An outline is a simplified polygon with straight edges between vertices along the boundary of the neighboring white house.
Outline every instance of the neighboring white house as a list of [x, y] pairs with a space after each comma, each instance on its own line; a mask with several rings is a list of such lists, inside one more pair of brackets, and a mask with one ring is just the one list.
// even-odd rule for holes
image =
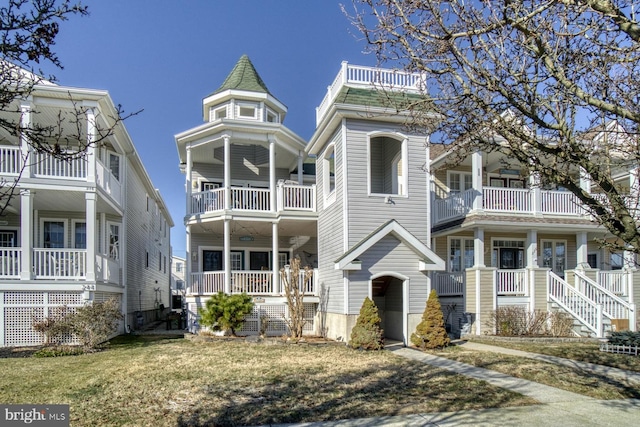
[[[16, 113], [5, 111], [0, 114], [22, 120], [22, 124], [39, 123], [45, 125], [57, 125], [60, 114], [75, 118], [77, 109], [83, 110], [81, 130], [89, 145], [85, 156], [68, 161], [54, 159], [50, 155], [32, 152], [25, 140], [14, 140], [4, 133], [0, 139], [0, 178], [8, 182], [18, 179], [19, 194], [13, 197], [0, 220], [0, 346], [39, 345], [43, 338], [32, 329], [32, 319], [47, 317], [54, 307], [65, 305], [71, 307], [115, 297], [120, 300], [125, 318], [120, 331], [126, 326], [134, 329], [157, 316], [160, 303], [168, 307], [170, 294], [170, 232], [173, 222], [160, 194], [154, 187], [123, 124], [114, 122], [116, 109], [108, 93], [101, 90], [74, 88], [47, 83], [37, 86], [29, 98], [16, 105]], [[96, 146], [93, 142], [99, 130], [113, 128], [113, 133]], [[63, 127], [63, 139], [68, 129]], [[73, 150], [79, 147], [61, 147]]]
[[185, 280], [186, 260], [187, 259], [173, 255], [171, 262], [171, 310], [182, 310], [186, 291]]
[[[492, 310], [505, 305], [523, 306], [528, 310], [564, 310], [583, 325], [583, 334], [601, 336], [610, 326], [638, 328], [634, 295], [640, 295], [640, 277], [630, 254], [610, 253], [591, 242], [606, 235], [568, 191], [544, 188], [497, 152], [474, 154], [453, 168], [441, 146], [430, 147], [428, 130], [406, 125], [411, 114], [396, 107], [420, 99], [423, 80], [419, 74], [343, 64], [316, 111], [316, 130], [308, 144], [282, 125], [287, 109], [269, 91], [246, 56], [242, 57], [219, 89], [203, 100], [204, 124], [175, 136], [182, 168], [186, 176], [187, 298], [191, 332], [199, 328], [197, 310], [211, 294], [218, 292], [252, 294], [257, 307], [242, 332], [257, 333], [261, 316], [270, 318], [271, 333], [283, 333], [286, 310], [278, 272], [295, 255], [314, 269], [312, 280], [305, 284], [308, 323], [307, 332], [347, 341], [365, 297], [373, 298], [379, 308], [386, 337], [406, 343], [419, 321], [431, 288], [439, 292], [448, 328], [453, 332], [485, 333]], [[637, 171], [620, 170], [620, 187], [637, 193]]]

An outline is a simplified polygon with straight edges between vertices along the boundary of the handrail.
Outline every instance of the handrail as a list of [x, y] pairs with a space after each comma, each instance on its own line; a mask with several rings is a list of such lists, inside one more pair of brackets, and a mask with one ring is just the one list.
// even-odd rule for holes
[[590, 330], [595, 333], [597, 337], [603, 337], [604, 334], [602, 305], [597, 304], [575, 288], [571, 286], [564, 280], [550, 270], [547, 277], [548, 293], [550, 300], [556, 303], [584, 325]]
[[588, 277], [578, 270], [574, 270], [574, 272], [576, 279], [580, 283], [576, 283], [576, 287], [583, 290], [581, 291], [591, 300], [597, 304], [601, 304], [603, 308], [603, 314], [610, 319], [630, 318], [630, 312], [633, 311], [630, 303], [628, 303], [616, 295]]

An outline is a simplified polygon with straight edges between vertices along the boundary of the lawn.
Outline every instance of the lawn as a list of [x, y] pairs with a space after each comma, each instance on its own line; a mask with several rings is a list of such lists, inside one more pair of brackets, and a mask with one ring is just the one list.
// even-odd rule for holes
[[144, 336], [126, 336], [115, 339], [107, 351], [92, 354], [51, 358], [5, 358], [0, 361], [3, 373], [0, 383], [0, 401], [4, 403], [62, 403], [70, 405], [72, 426], [141, 425], [165, 426], [246, 425], [332, 420], [363, 417], [474, 409], [534, 404], [532, 399], [494, 386], [401, 358], [388, 352], [365, 352], [352, 350], [342, 345], [268, 345], [229, 341], [198, 343], [187, 340]]

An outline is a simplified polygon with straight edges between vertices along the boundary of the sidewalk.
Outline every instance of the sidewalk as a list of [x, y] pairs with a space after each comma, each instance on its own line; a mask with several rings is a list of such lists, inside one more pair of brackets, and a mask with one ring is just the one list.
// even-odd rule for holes
[[[497, 372], [473, 366], [432, 355], [414, 349], [398, 346], [391, 346], [387, 349], [400, 356], [488, 382], [499, 387], [511, 390], [536, 399], [541, 405], [492, 409], [420, 414], [410, 415], [295, 424], [299, 426], [310, 427], [330, 426], [343, 427], [405, 426], [540, 426], [587, 427], [640, 425], [640, 399], [608, 400], [599, 400], [530, 381], [513, 377]], [[466, 342], [463, 346], [470, 349], [499, 352], [542, 360], [552, 363], [559, 363], [594, 371], [603, 375], [614, 375], [634, 381], [640, 381], [640, 377], [637, 373], [559, 358], [497, 347], [484, 344]]]

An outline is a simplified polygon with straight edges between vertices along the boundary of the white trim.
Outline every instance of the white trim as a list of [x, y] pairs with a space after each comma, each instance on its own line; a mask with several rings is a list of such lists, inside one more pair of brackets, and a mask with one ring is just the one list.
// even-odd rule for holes
[[[409, 182], [408, 177], [408, 137], [400, 132], [386, 131], [375, 131], [367, 133], [366, 149], [367, 171], [367, 196], [382, 197], [392, 196], [408, 198], [408, 186]], [[398, 154], [401, 156], [403, 177], [400, 183], [397, 179], [397, 167], [396, 173], [391, 180], [396, 182], [394, 193], [393, 191], [394, 184], [392, 182], [392, 192], [388, 193], [376, 193], [372, 192], [371, 185], [371, 140], [374, 138], [390, 138], [400, 143], [400, 150]], [[402, 187], [402, 193], [398, 190]], [[398, 156], [394, 156], [394, 160]], [[391, 162], [394, 164], [398, 162]], [[392, 165], [392, 171], [394, 169]]]
[[[254, 120], [258, 120], [260, 116], [261, 109], [260, 107], [260, 103], [249, 102], [243, 101], [239, 101], [235, 103], [235, 119]], [[253, 116], [243, 115], [240, 114], [243, 108], [253, 108]]]
[[[335, 142], [328, 144], [321, 157], [322, 167], [322, 176], [323, 198], [324, 202], [322, 208], [326, 208], [336, 201], [337, 185], [336, 173], [337, 160]], [[334, 186], [331, 191], [331, 177], [330, 162], [329, 158], [333, 153], [334, 173]]]

